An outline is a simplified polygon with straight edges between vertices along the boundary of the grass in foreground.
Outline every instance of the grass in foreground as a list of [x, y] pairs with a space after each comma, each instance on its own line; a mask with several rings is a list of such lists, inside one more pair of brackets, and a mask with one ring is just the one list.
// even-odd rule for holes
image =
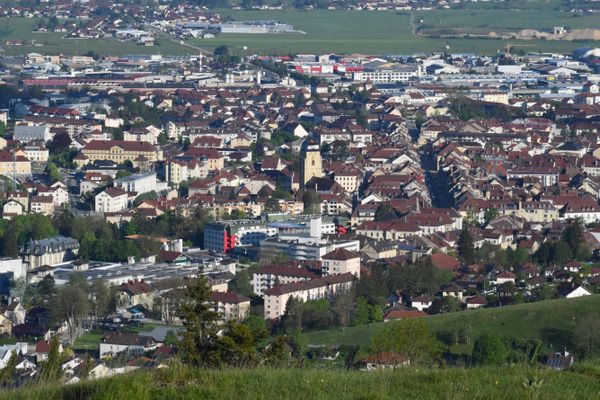
[[[565, 299], [551, 300], [504, 307], [474, 310], [430, 316], [425, 318], [425, 322], [433, 333], [451, 332], [462, 328], [472, 341], [484, 333], [493, 333], [509, 337], [516, 337], [528, 339], [540, 339], [545, 343], [552, 345], [557, 349], [569, 348], [573, 345], [574, 333], [582, 320], [592, 313], [598, 313], [600, 309], [600, 294], [573, 299]], [[312, 332], [306, 333], [307, 343], [318, 345], [341, 344], [354, 345], [365, 345], [370, 344], [372, 337], [391, 323], [376, 323], [361, 326]]]
[[598, 398], [600, 394], [600, 369], [596, 366], [588, 365], [570, 371], [558, 372], [553, 370], [522, 366], [491, 368], [416, 369], [407, 368], [394, 371], [362, 372], [329, 371], [310, 369], [268, 369], [212, 371], [191, 369], [180, 367], [132, 374], [67, 386], [57, 385], [22, 389], [0, 395], [1, 399], [51, 400], [56, 399], [266, 399], [397, 399], [401, 398], [420, 399], [547, 399], [567, 399]]

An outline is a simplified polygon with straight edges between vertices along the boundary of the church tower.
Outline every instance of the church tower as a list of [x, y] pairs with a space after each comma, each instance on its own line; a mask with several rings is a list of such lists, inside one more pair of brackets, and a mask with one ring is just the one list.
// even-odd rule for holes
[[305, 186], [308, 181], [313, 177], [323, 177], [322, 160], [318, 143], [312, 139], [309, 139], [304, 142], [302, 158], [301, 181], [302, 186]]

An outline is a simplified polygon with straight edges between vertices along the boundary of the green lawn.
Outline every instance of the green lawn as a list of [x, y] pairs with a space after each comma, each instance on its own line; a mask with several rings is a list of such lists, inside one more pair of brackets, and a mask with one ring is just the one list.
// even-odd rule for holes
[[[542, 339], [546, 344], [550, 344], [561, 350], [565, 347], [572, 348], [573, 334], [580, 322], [591, 313], [600, 313], [600, 294], [581, 298], [552, 300], [505, 307], [474, 310], [430, 316], [424, 319], [433, 333], [454, 332], [462, 328], [473, 342], [482, 333], [494, 333], [509, 337], [513, 336], [529, 339]], [[374, 324], [346, 328], [345, 330], [338, 329], [310, 332], [305, 334], [308, 343], [318, 345], [340, 344], [355, 345], [368, 345], [372, 337], [391, 323], [376, 323]]]
[[596, 365], [575, 367], [572, 371], [559, 372], [554, 370], [523, 366], [466, 369], [462, 368], [435, 369], [407, 368], [394, 371], [363, 372], [355, 371], [331, 371], [316, 369], [288, 369], [200, 370], [183, 366], [153, 371], [147, 371], [71, 385], [37, 386], [0, 394], [0, 398], [33, 400], [74, 399], [221, 399], [253, 400], [292, 399], [304, 400], [339, 399], [450, 399], [454, 400], [493, 399], [597, 399], [600, 394], [600, 371]]
[[80, 337], [74, 342], [73, 349], [78, 352], [91, 351], [99, 351], [99, 342], [103, 335], [103, 331], [91, 331], [86, 334]]
[[[103, 335], [104, 335], [104, 331], [98, 330], [99, 331], [93, 330], [83, 335], [76, 340], [73, 346], [73, 350], [82, 352], [85, 351], [97, 351], [99, 348], [99, 342]], [[130, 327], [128, 326], [123, 329], [124, 332], [137, 333], [151, 331], [156, 327], [163, 325], [157, 324], [144, 324], [139, 327]]]

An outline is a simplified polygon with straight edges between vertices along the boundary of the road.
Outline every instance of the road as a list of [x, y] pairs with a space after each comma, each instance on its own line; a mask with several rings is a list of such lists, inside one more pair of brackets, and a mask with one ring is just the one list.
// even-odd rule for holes
[[426, 146], [422, 147], [422, 151], [420, 156], [421, 166], [425, 173], [426, 184], [427, 184], [431, 197], [433, 207], [446, 208], [454, 207], [454, 199], [452, 195], [449, 191], [449, 186], [448, 177], [446, 173], [442, 171], [437, 171], [435, 156], [432, 152], [430, 144]]

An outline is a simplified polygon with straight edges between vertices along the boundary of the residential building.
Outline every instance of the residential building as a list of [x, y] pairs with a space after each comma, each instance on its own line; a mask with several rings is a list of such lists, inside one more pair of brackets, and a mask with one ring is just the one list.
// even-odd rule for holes
[[315, 279], [282, 285], [275, 286], [269, 289], [264, 292], [264, 319], [278, 319], [284, 314], [288, 300], [291, 296], [302, 302], [321, 299], [333, 296], [340, 291], [349, 289], [354, 279], [354, 275], [350, 273], [333, 275]]
[[106, 213], [122, 211], [128, 209], [128, 193], [122, 189], [116, 188], [109, 188], [95, 196], [95, 211], [97, 212]]

